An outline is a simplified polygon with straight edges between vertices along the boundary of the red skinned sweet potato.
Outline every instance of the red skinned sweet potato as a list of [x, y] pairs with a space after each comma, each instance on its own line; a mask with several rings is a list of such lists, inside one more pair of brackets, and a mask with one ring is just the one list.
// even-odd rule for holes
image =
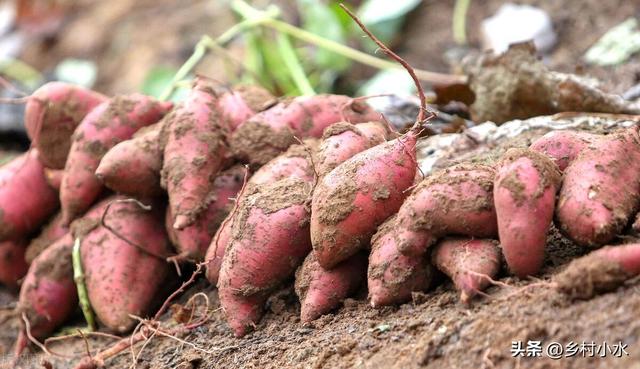
[[640, 137], [638, 133], [638, 126], [619, 130], [588, 144], [566, 169], [556, 209], [556, 218], [559, 223], [561, 231], [579, 245], [590, 246], [602, 245], [609, 242], [620, 233], [640, 206]]
[[629, 279], [640, 274], [640, 242], [616, 246], [606, 246], [572, 261], [562, 272], [555, 276], [554, 280], [556, 288], [573, 299], [587, 299], [597, 294], [614, 290], [620, 286]]
[[63, 223], [68, 224], [74, 219], [85, 212], [94, 202], [102, 191], [102, 185], [95, 173], [100, 161], [107, 151], [118, 143], [131, 137], [138, 129], [156, 122], [172, 108], [172, 102], [159, 102], [150, 97], [139, 94], [133, 94], [124, 96], [117, 96], [98, 106], [85, 117], [74, 133], [73, 140], [67, 161], [60, 191], [60, 195]]
[[232, 151], [237, 158], [253, 165], [263, 165], [284, 151], [291, 145], [295, 143], [295, 138], [321, 137], [322, 133], [329, 125], [345, 120], [351, 123], [367, 122], [379, 119], [380, 115], [366, 104], [341, 95], [319, 95], [310, 97], [298, 97], [284, 101], [252, 117], [234, 132], [229, 141]]
[[339, 165], [319, 180], [312, 200], [311, 235], [313, 246], [318, 262], [325, 268], [329, 269], [353, 255], [368, 244], [377, 227], [399, 209], [408, 194], [407, 190], [412, 186], [417, 168], [415, 153], [415, 146], [420, 128], [420, 124], [416, 124], [410, 131], [398, 138], [378, 145], [357, 154]]
[[33, 150], [19, 156], [0, 168], [0, 240], [17, 239], [25, 237], [32, 232], [38, 229], [55, 211], [58, 206], [58, 201], [56, 191], [48, 185], [45, 179], [42, 165], [38, 158], [38, 150]]
[[236, 336], [242, 336], [252, 329], [262, 316], [264, 305], [270, 293], [283, 282], [294, 275], [296, 269], [312, 249], [309, 234], [309, 216], [308, 201], [312, 185], [297, 178], [287, 178], [270, 185], [261, 187], [257, 192], [244, 198], [238, 209], [238, 215], [233, 225], [231, 241], [223, 260], [218, 283], [220, 302], [225, 312], [229, 326], [233, 329]]
[[[81, 257], [89, 299], [99, 321], [111, 330], [120, 333], [128, 332], [137, 323], [128, 315], [144, 316], [150, 312], [154, 299], [161, 290], [170, 271], [169, 264], [164, 260], [169, 253], [169, 244], [163, 223], [163, 214], [160, 208], [154, 204], [152, 211], [142, 210], [137, 204], [130, 202], [113, 202], [124, 198], [112, 196], [99, 203], [80, 221], [73, 224], [75, 237], [81, 237]], [[110, 230], [102, 226], [93, 216], [98, 213], [101, 217], [107, 203], [112, 203], [105, 218], [105, 223], [122, 237], [117, 236]]]
[[38, 236], [32, 239], [27, 248], [25, 254], [25, 260], [30, 263], [41, 253], [47, 248], [68, 233], [69, 228], [62, 224], [62, 218], [60, 213], [57, 213], [42, 230]]
[[322, 176], [356, 154], [386, 141], [388, 134], [388, 129], [382, 122], [370, 122], [357, 124], [353, 124], [345, 122], [339, 122], [328, 127], [324, 132], [322, 138], [322, 142], [318, 151], [316, 169], [319, 175]]
[[560, 171], [564, 171], [568, 165], [572, 162], [585, 147], [599, 138], [597, 135], [586, 132], [560, 130], [558, 131], [552, 131], [546, 134], [531, 144], [530, 149], [547, 155], [556, 163]]
[[258, 112], [262, 111], [275, 104], [277, 101], [269, 92], [262, 88], [257, 86], [244, 85], [236, 87], [232, 90], [222, 93], [217, 101], [217, 105], [225, 122], [225, 126], [229, 134], [233, 132], [246, 121]]
[[27, 242], [23, 240], [8, 240], [0, 242], [0, 284], [2, 284], [13, 290], [17, 289], [19, 282], [27, 272], [28, 266], [27, 262], [25, 260], [25, 253]]
[[553, 220], [556, 193], [560, 186], [561, 178], [557, 165], [546, 155], [527, 149], [510, 149], [504, 155], [498, 166], [494, 186], [494, 202], [497, 218], [500, 243], [508, 266], [511, 272], [520, 277], [537, 274], [542, 266], [548, 230]]
[[[255, 172], [249, 179], [242, 196], [235, 200], [240, 203], [244, 197], [254, 193], [263, 186], [274, 183], [285, 178], [297, 178], [310, 183], [313, 181], [315, 176], [313, 167], [309, 158], [317, 146], [317, 141], [310, 139], [304, 141], [306, 146], [298, 145], [293, 145], [284, 153], [273, 159]], [[230, 241], [231, 231], [235, 217], [234, 214], [230, 214], [223, 222], [212, 239], [205, 258], [207, 262], [207, 278], [211, 284], [217, 285], [219, 273], [225, 251]]]
[[[21, 288], [17, 310], [20, 314], [24, 313], [30, 324], [30, 332], [35, 338], [40, 339], [46, 338], [57, 328], [66, 321], [77, 307], [77, 290], [73, 277], [72, 257], [73, 239], [69, 232], [36, 257], [30, 266]], [[19, 356], [29, 342], [23, 327], [16, 342], [15, 351], [16, 356]]]
[[55, 169], [60, 169], [64, 168], [67, 157], [71, 144], [71, 135], [82, 120], [94, 107], [107, 100], [106, 96], [82, 87], [62, 82], [49, 82], [36, 90], [28, 100], [25, 109], [25, 127], [33, 146], [38, 149], [41, 162], [47, 167]]
[[367, 266], [367, 255], [363, 251], [346, 260], [330, 270], [326, 270], [319, 265], [313, 252], [309, 254], [300, 268], [296, 271], [295, 284], [295, 290], [301, 302], [301, 322], [310, 322], [338, 307], [343, 300], [355, 292], [365, 279]]
[[228, 150], [224, 137], [225, 131], [220, 113], [216, 108], [217, 97], [207, 79], [198, 78], [187, 98], [165, 119], [162, 133], [166, 142], [164, 149], [164, 159], [161, 178], [163, 186], [167, 189], [171, 211], [174, 217], [173, 228], [181, 229], [193, 224], [201, 213], [206, 210], [214, 198], [211, 187], [214, 179], [222, 168]]
[[215, 194], [215, 199], [210, 204], [207, 210], [200, 215], [195, 223], [180, 230], [173, 229], [173, 217], [171, 214], [171, 209], [167, 207], [167, 216], [165, 220], [165, 225], [170, 236], [172, 242], [176, 247], [180, 259], [199, 261], [203, 260], [214, 235], [231, 210], [234, 204], [233, 200], [242, 186], [245, 171], [242, 166], [236, 166], [222, 172], [215, 179], [213, 186], [213, 190]]
[[[394, 225], [387, 235], [374, 239], [372, 246], [373, 250], [369, 262], [369, 293], [373, 305], [385, 305], [404, 301], [396, 296], [406, 297], [406, 292], [409, 288], [401, 285], [402, 280], [390, 287], [385, 280], [378, 280], [394, 273], [384, 271], [402, 271], [405, 264], [416, 264], [425, 256], [427, 249], [440, 238], [449, 235], [462, 235], [471, 237], [492, 238], [497, 236], [498, 231], [492, 191], [495, 172], [491, 167], [480, 165], [461, 164], [432, 174], [420, 183], [399, 210]], [[396, 290], [404, 291], [400, 295]]]
[[159, 141], [160, 133], [159, 123], [154, 125], [140, 129], [132, 138], [119, 143], [109, 150], [101, 160], [96, 170], [95, 174], [105, 186], [115, 192], [143, 199], [160, 195], [164, 192], [160, 185], [160, 173], [162, 166], [162, 148]]
[[497, 241], [486, 239], [452, 238], [445, 238], [435, 246], [432, 255], [432, 262], [437, 268], [451, 278], [460, 293], [460, 300], [467, 305], [475, 295], [489, 286], [491, 281], [487, 278], [494, 279], [499, 272], [501, 264], [501, 256]]

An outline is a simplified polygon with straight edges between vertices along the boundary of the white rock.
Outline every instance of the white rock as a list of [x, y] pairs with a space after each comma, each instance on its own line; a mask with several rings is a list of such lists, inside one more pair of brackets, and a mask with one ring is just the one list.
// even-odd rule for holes
[[493, 16], [484, 20], [481, 26], [481, 32], [484, 49], [492, 49], [497, 53], [501, 53], [507, 50], [510, 44], [533, 40], [538, 51], [544, 54], [550, 51], [556, 43], [557, 39], [550, 16], [544, 11], [538, 8], [527, 5], [519, 5], [508, 3], [501, 6], [497, 13]]

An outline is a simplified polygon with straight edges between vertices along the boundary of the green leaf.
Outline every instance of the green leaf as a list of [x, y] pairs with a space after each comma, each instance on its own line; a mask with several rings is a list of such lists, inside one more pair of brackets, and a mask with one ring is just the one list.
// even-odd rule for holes
[[155, 66], [148, 71], [142, 84], [141, 89], [142, 93], [151, 96], [155, 97], [159, 97], [170, 84], [174, 75], [176, 74], [176, 70], [172, 68], [168, 67], [160, 66]]
[[[302, 25], [305, 30], [328, 39], [341, 43], [345, 43], [345, 30], [342, 22], [335, 11], [331, 7], [320, 0], [297, 0], [298, 8], [302, 18]], [[342, 71], [349, 67], [350, 62], [347, 58], [317, 47], [314, 51], [314, 59], [319, 68], [323, 69], [330, 68], [336, 71]], [[340, 9], [340, 12], [345, 12]]]
[[412, 95], [415, 90], [415, 85], [412, 79], [406, 71], [398, 69], [387, 69], [379, 72], [359, 88], [357, 95], [360, 96], [368, 96], [382, 94], [393, 94], [403, 96]]
[[89, 60], [68, 58], [64, 60], [55, 67], [55, 74], [58, 80], [67, 82], [90, 88], [94, 85], [97, 75], [97, 67], [95, 63]]
[[627, 60], [635, 53], [640, 51], [640, 31], [638, 28], [638, 21], [634, 18], [630, 18], [611, 29], [596, 42], [586, 53], [584, 57], [588, 63], [604, 66], [608, 66], [621, 64]]
[[0, 62], [0, 73], [8, 78], [19, 82], [26, 87], [30, 89], [34, 89], [38, 87], [43, 79], [43, 76], [35, 69], [29, 65], [17, 59], [2, 59]]
[[[422, 0], [366, 0], [358, 10], [358, 15], [362, 21], [377, 38], [384, 43], [387, 44], [393, 40], [400, 30], [405, 20], [406, 15], [420, 4]], [[377, 48], [374, 42], [368, 39], [363, 40], [363, 45], [367, 50], [372, 51]]]

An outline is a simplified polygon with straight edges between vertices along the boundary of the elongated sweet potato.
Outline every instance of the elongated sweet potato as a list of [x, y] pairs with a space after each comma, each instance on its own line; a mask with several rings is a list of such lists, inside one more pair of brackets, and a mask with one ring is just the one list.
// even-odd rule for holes
[[48, 185], [45, 179], [42, 165], [38, 158], [38, 150], [33, 150], [20, 156], [0, 168], [0, 240], [17, 239], [25, 237], [32, 232], [38, 229], [55, 211], [58, 206], [58, 201], [56, 191]]
[[148, 127], [144, 127], [134, 134], [133, 138], [119, 143], [109, 150], [101, 160], [96, 170], [95, 174], [106, 187], [116, 192], [138, 198], [147, 198], [157, 196], [164, 192], [160, 185], [160, 171], [162, 167], [162, 148], [159, 141], [160, 129], [159, 123]]
[[574, 299], [587, 299], [597, 294], [614, 290], [620, 286], [627, 280], [640, 274], [640, 242], [616, 246], [607, 246], [591, 252], [587, 255], [574, 260], [559, 274], [554, 279], [557, 289]]
[[[22, 284], [17, 310], [20, 314], [24, 313], [30, 324], [30, 332], [37, 339], [44, 339], [68, 319], [77, 306], [77, 291], [73, 276], [72, 257], [73, 239], [70, 233], [68, 233], [36, 257], [32, 263]], [[23, 327], [16, 342], [15, 351], [16, 356], [19, 356], [29, 342]]]
[[225, 312], [228, 323], [237, 337], [245, 335], [261, 318], [264, 303], [273, 289], [292, 276], [312, 248], [309, 233], [309, 214], [308, 201], [312, 185], [297, 178], [287, 178], [270, 185], [262, 187], [254, 194], [246, 197], [239, 206], [237, 218], [233, 225], [231, 242], [224, 257], [218, 283], [220, 302]]
[[85, 117], [74, 133], [73, 140], [67, 161], [60, 191], [60, 198], [62, 211], [63, 223], [68, 224], [74, 219], [85, 212], [93, 203], [102, 191], [102, 184], [96, 176], [95, 171], [106, 152], [118, 143], [131, 137], [138, 129], [156, 122], [171, 109], [173, 103], [165, 102], [159, 102], [147, 96], [136, 94], [124, 96], [117, 96], [98, 106]]
[[45, 166], [54, 169], [60, 169], [64, 168], [71, 144], [71, 136], [77, 126], [88, 113], [101, 103], [107, 100], [106, 96], [78, 86], [62, 82], [49, 82], [36, 90], [28, 100], [25, 109], [25, 127], [33, 146], [38, 149], [40, 159]]
[[599, 139], [598, 135], [592, 134], [587, 132], [559, 130], [561, 131], [552, 131], [546, 134], [531, 144], [530, 149], [547, 155], [556, 163], [560, 171], [564, 171], [569, 164], [575, 159], [582, 150], [590, 144]]
[[266, 90], [258, 86], [246, 85], [243, 85], [232, 88], [234, 89], [220, 94], [217, 101], [217, 105], [225, 122], [225, 127], [229, 134], [233, 132], [240, 126], [255, 114], [264, 110], [277, 103], [277, 100]]
[[236, 166], [222, 172], [215, 179], [213, 186], [215, 198], [210, 204], [207, 210], [200, 215], [195, 223], [180, 230], [173, 229], [173, 218], [170, 207], [167, 210], [167, 216], [165, 221], [165, 225], [172, 241], [176, 248], [181, 259], [200, 261], [204, 259], [205, 255], [215, 233], [231, 210], [233, 206], [232, 198], [234, 198], [240, 190], [243, 182], [244, 172], [242, 166]]
[[368, 278], [368, 286], [370, 302], [373, 307], [389, 305], [409, 301], [413, 292], [419, 292], [426, 291], [431, 285], [433, 273], [433, 268], [425, 252], [425, 256], [406, 256], [398, 252], [394, 239], [393, 229], [397, 227], [397, 217], [394, 215], [381, 225], [372, 239], [372, 249], [369, 257]]
[[[169, 252], [169, 244], [163, 224], [163, 213], [157, 205], [150, 211], [143, 210], [136, 204], [129, 202], [113, 202], [104, 220], [111, 229], [106, 228], [92, 218], [84, 222], [74, 223], [74, 236], [81, 238], [81, 257], [89, 299], [99, 321], [111, 330], [120, 333], [127, 332], [136, 324], [128, 315], [144, 316], [149, 313], [154, 299], [161, 290], [170, 271], [169, 266], [165, 260]], [[95, 212], [102, 215], [105, 205], [123, 197], [109, 197], [98, 204], [87, 214], [91, 218]]]
[[524, 149], [510, 149], [504, 155], [498, 166], [497, 172], [494, 184], [494, 203], [497, 217], [500, 242], [507, 264], [511, 272], [520, 277], [537, 274], [542, 266], [548, 230], [553, 220], [556, 194], [560, 186], [561, 178], [557, 165], [545, 155], [532, 150]]
[[184, 102], [179, 105], [166, 119], [163, 127], [166, 144], [164, 148], [164, 159], [161, 179], [163, 186], [167, 189], [171, 211], [174, 217], [174, 228], [181, 229], [194, 223], [199, 215], [206, 209], [214, 198], [211, 188], [214, 179], [222, 168], [228, 150], [224, 137], [225, 131], [220, 113], [216, 108], [217, 97], [211, 88], [208, 81], [203, 79], [197, 79], [192, 90]]
[[351, 123], [367, 122], [380, 119], [380, 115], [366, 104], [341, 95], [318, 95], [310, 97], [298, 97], [284, 101], [252, 117], [234, 132], [229, 141], [232, 151], [237, 158], [253, 165], [262, 165], [286, 150], [291, 145], [296, 142], [294, 136], [299, 138], [320, 137], [325, 128], [332, 124], [345, 120]]
[[338, 307], [342, 302], [346, 298], [357, 290], [365, 279], [367, 266], [367, 256], [365, 252], [360, 252], [332, 269], [327, 271], [319, 265], [313, 252], [309, 254], [300, 268], [296, 271], [295, 284], [295, 290], [301, 302], [301, 322], [310, 322]]
[[19, 282], [24, 276], [27, 273], [28, 265], [25, 259], [25, 252], [27, 244], [26, 240], [9, 240], [0, 242], [0, 283], [8, 287], [13, 290], [17, 289]]
[[378, 145], [357, 154], [339, 165], [320, 180], [315, 190], [312, 203], [311, 234], [314, 251], [320, 265], [329, 269], [353, 255], [367, 244], [379, 225], [399, 209], [407, 195], [407, 191], [413, 183], [417, 168], [415, 156], [415, 146], [420, 128], [420, 124], [416, 124], [411, 130], [401, 137]]
[[437, 268], [451, 278], [460, 293], [460, 300], [467, 305], [475, 295], [489, 286], [491, 281], [487, 278], [494, 279], [499, 272], [501, 264], [501, 256], [497, 241], [486, 239], [454, 238], [445, 238], [435, 246], [432, 255], [432, 262]]
[[[491, 167], [480, 165], [460, 164], [433, 174], [420, 183], [399, 210], [394, 226], [383, 236], [377, 237], [372, 244], [373, 249], [369, 262], [369, 294], [373, 305], [384, 305], [404, 301], [397, 296], [406, 297], [406, 292], [409, 288], [402, 285], [402, 279], [389, 288], [386, 280], [378, 280], [403, 270], [406, 264], [417, 264], [426, 254], [427, 249], [440, 238], [449, 235], [462, 235], [471, 237], [490, 238], [497, 237], [498, 231], [492, 191], [495, 172]], [[399, 294], [396, 290], [404, 292]]]
[[[317, 146], [317, 140], [308, 139], [304, 141], [306, 147], [302, 145], [293, 145], [284, 153], [273, 159], [255, 172], [248, 181], [242, 196], [236, 199], [237, 204], [241, 202], [242, 198], [254, 193], [260, 188], [266, 185], [274, 183], [285, 178], [297, 178], [310, 183], [314, 180], [315, 174], [310, 158], [314, 150]], [[219, 273], [225, 251], [229, 244], [234, 221], [237, 217], [237, 212], [235, 217], [230, 214], [221, 224], [217, 232], [212, 239], [205, 258], [207, 262], [207, 278], [211, 284], [217, 285]]]
[[62, 224], [62, 218], [60, 213], [57, 213], [42, 230], [38, 236], [32, 239], [27, 248], [25, 254], [25, 260], [30, 263], [41, 253], [47, 248], [68, 233], [69, 229]]
[[356, 154], [386, 141], [388, 134], [388, 129], [382, 122], [370, 122], [357, 124], [353, 124], [345, 122], [339, 122], [328, 127], [324, 132], [322, 138], [322, 142], [318, 151], [316, 169], [319, 175], [322, 176]]
[[563, 185], [559, 193], [556, 215], [561, 231], [578, 244], [586, 246], [593, 246], [606, 244], [619, 234], [640, 207], [640, 139], [637, 126], [630, 128], [618, 130], [591, 143], [586, 147], [581, 152], [565, 170]]

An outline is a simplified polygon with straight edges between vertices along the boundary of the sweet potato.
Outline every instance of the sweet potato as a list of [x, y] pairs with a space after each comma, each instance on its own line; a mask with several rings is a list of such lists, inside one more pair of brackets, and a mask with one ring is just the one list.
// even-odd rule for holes
[[27, 272], [28, 266], [27, 262], [25, 260], [25, 252], [27, 244], [26, 240], [8, 240], [0, 242], [0, 284], [2, 284], [13, 290], [16, 290], [19, 284], [18, 282], [22, 279]]
[[228, 149], [225, 142], [223, 122], [215, 105], [217, 101], [208, 81], [200, 78], [196, 80], [193, 88], [184, 102], [177, 107], [165, 120], [162, 133], [166, 142], [164, 149], [164, 159], [161, 177], [163, 186], [167, 189], [171, 211], [174, 217], [174, 228], [181, 229], [194, 223], [199, 215], [207, 208], [214, 198], [211, 188], [214, 179], [222, 168]]
[[460, 293], [460, 300], [467, 305], [475, 295], [490, 285], [490, 280], [496, 277], [500, 269], [501, 263], [501, 256], [497, 241], [486, 239], [454, 238], [445, 238], [435, 246], [432, 255], [432, 262], [437, 268], [451, 278]]
[[391, 287], [387, 287], [388, 282], [379, 279], [390, 278], [404, 270], [406, 264], [417, 264], [426, 254], [427, 249], [440, 238], [449, 235], [462, 235], [471, 237], [490, 238], [497, 237], [497, 224], [492, 192], [495, 171], [491, 167], [480, 165], [460, 164], [433, 174], [421, 182], [402, 206], [393, 225], [387, 234], [382, 233], [372, 241], [372, 253], [369, 260], [369, 291], [372, 304], [383, 305], [405, 301], [397, 296], [406, 297], [409, 287], [402, 285], [402, 279]]
[[64, 168], [71, 144], [71, 136], [77, 126], [88, 113], [101, 103], [107, 100], [106, 96], [82, 87], [62, 82], [49, 82], [36, 90], [28, 100], [25, 109], [25, 127], [33, 146], [38, 149], [41, 162], [48, 168], [59, 169]]
[[27, 248], [25, 254], [25, 260], [30, 263], [41, 253], [47, 248], [68, 233], [69, 229], [62, 224], [62, 218], [60, 213], [56, 214], [42, 230], [38, 236], [32, 239]]
[[618, 130], [591, 143], [586, 147], [581, 152], [566, 169], [556, 209], [556, 215], [561, 231], [579, 245], [590, 246], [602, 245], [609, 242], [620, 233], [640, 206], [640, 137], [638, 133], [638, 126], [630, 128]]
[[[129, 202], [113, 202], [123, 197], [110, 197], [95, 206], [81, 222], [74, 223], [74, 236], [81, 238], [81, 257], [89, 299], [99, 321], [111, 330], [120, 333], [128, 332], [135, 325], [135, 321], [129, 315], [143, 316], [150, 312], [155, 297], [161, 290], [170, 271], [169, 266], [165, 259], [169, 252], [167, 236], [163, 224], [163, 213], [157, 205], [150, 211], [143, 210], [136, 204]], [[107, 229], [91, 216], [95, 213], [102, 215], [106, 203], [112, 203], [104, 222], [112, 229]]]
[[561, 131], [551, 131], [533, 142], [529, 149], [548, 155], [556, 163], [560, 171], [564, 171], [569, 164], [574, 160], [581, 151], [591, 143], [597, 140], [600, 136], [586, 132], [559, 130]]
[[231, 241], [223, 260], [218, 283], [220, 302], [225, 312], [229, 326], [233, 329], [236, 336], [243, 336], [256, 324], [262, 315], [263, 305], [273, 289], [292, 276], [312, 248], [309, 233], [309, 216], [308, 201], [312, 185], [297, 178], [287, 178], [270, 185], [261, 187], [256, 193], [248, 196], [239, 204], [238, 216], [233, 225]]
[[357, 290], [365, 279], [367, 264], [367, 255], [362, 251], [330, 270], [326, 270], [319, 265], [313, 252], [309, 254], [300, 268], [296, 271], [295, 282], [295, 290], [301, 302], [301, 322], [310, 322], [338, 307], [342, 302], [346, 298]]
[[[255, 193], [258, 189], [266, 185], [274, 183], [285, 178], [297, 178], [310, 183], [314, 180], [315, 174], [310, 158], [310, 150], [312, 155], [314, 150], [317, 146], [317, 141], [312, 139], [308, 139], [304, 141], [306, 146], [300, 145], [293, 145], [284, 153], [273, 159], [259, 169], [251, 176], [243, 193], [242, 197]], [[216, 233], [212, 239], [205, 258], [207, 262], [207, 278], [211, 284], [217, 285], [219, 273], [225, 251], [230, 241], [231, 231], [235, 217], [230, 214], [221, 224]], [[242, 200], [241, 196], [235, 200], [239, 204]]]
[[122, 96], [117, 96], [98, 106], [85, 117], [74, 133], [73, 140], [67, 161], [60, 191], [60, 195], [63, 223], [68, 224], [74, 219], [85, 212], [93, 203], [102, 191], [101, 181], [94, 175], [100, 161], [107, 151], [118, 143], [131, 137], [138, 129], [156, 122], [171, 109], [173, 103], [165, 102], [159, 102], [147, 96], [136, 94]]
[[102, 158], [95, 172], [96, 177], [108, 188], [119, 193], [142, 199], [160, 195], [164, 192], [160, 185], [160, 171], [162, 167], [162, 148], [159, 141], [160, 127], [159, 123], [141, 129], [133, 135], [131, 139], [120, 142], [108, 151]]
[[345, 122], [339, 122], [328, 127], [323, 133], [322, 142], [318, 151], [317, 158], [316, 169], [320, 177], [332, 170], [337, 166], [356, 154], [386, 141], [389, 132], [386, 126], [380, 122], [370, 122], [357, 124], [353, 124]]
[[366, 104], [341, 95], [318, 95], [310, 97], [298, 97], [284, 101], [252, 117], [233, 133], [229, 141], [233, 153], [238, 159], [256, 166], [262, 165], [286, 150], [291, 145], [296, 142], [294, 137], [302, 138], [321, 137], [322, 133], [329, 125], [345, 120], [351, 123], [367, 122], [379, 119], [380, 115]]
[[500, 243], [508, 266], [511, 272], [520, 277], [537, 274], [542, 266], [548, 230], [553, 220], [556, 193], [560, 186], [561, 178], [557, 165], [546, 155], [527, 149], [511, 149], [506, 152], [498, 165], [496, 177], [494, 183], [494, 202], [497, 218]]
[[244, 175], [244, 169], [240, 166], [236, 166], [222, 172], [215, 179], [213, 186], [213, 191], [216, 198], [210, 204], [207, 210], [200, 215], [195, 223], [180, 230], [173, 229], [173, 218], [170, 207], [167, 210], [167, 216], [165, 220], [165, 224], [172, 243], [176, 246], [180, 259], [199, 261], [203, 260], [214, 235], [224, 220], [231, 210], [233, 206], [232, 198], [234, 198], [240, 190], [242, 186]]
[[573, 299], [587, 299], [597, 294], [614, 290], [620, 286], [627, 280], [640, 274], [640, 243], [635, 243], [616, 246], [607, 246], [591, 252], [587, 255], [574, 260], [559, 274], [554, 279], [557, 289]]
[[[24, 313], [30, 324], [30, 332], [37, 339], [44, 339], [69, 318], [77, 306], [77, 291], [73, 276], [72, 257], [73, 239], [70, 232], [53, 244], [34, 259], [28, 271], [21, 288], [17, 310], [20, 314]], [[16, 343], [15, 350], [15, 356], [19, 356], [28, 343], [28, 339], [23, 326]]]
[[373, 307], [382, 306], [405, 302], [410, 300], [413, 292], [426, 291], [432, 283], [433, 269], [427, 256], [405, 256], [398, 252], [394, 239], [393, 229], [397, 227], [397, 218], [395, 214], [379, 227], [378, 231], [372, 238], [372, 249], [369, 257], [368, 278], [368, 286], [370, 302]]
[[52, 169], [44, 167], [44, 174], [46, 182], [51, 186], [54, 190], [59, 191], [61, 186], [62, 180], [62, 178], [64, 174], [64, 170]]
[[420, 124], [416, 124], [411, 130], [401, 137], [378, 145], [357, 154], [344, 162], [320, 179], [314, 193], [312, 204], [311, 235], [314, 250], [319, 263], [325, 268], [329, 269], [353, 255], [367, 244], [379, 225], [399, 209], [407, 195], [407, 191], [413, 183], [417, 167], [415, 155], [415, 146], [420, 128]]
[[42, 165], [38, 158], [38, 150], [33, 150], [16, 158], [0, 168], [0, 240], [17, 239], [25, 237], [32, 232], [38, 229], [55, 211], [58, 206], [58, 201], [56, 191], [48, 185], [45, 179]]
[[217, 106], [223, 117], [228, 134], [233, 132], [246, 121], [254, 115], [274, 105], [277, 101], [268, 91], [258, 86], [244, 85], [236, 87], [232, 90], [221, 93], [217, 102]]

